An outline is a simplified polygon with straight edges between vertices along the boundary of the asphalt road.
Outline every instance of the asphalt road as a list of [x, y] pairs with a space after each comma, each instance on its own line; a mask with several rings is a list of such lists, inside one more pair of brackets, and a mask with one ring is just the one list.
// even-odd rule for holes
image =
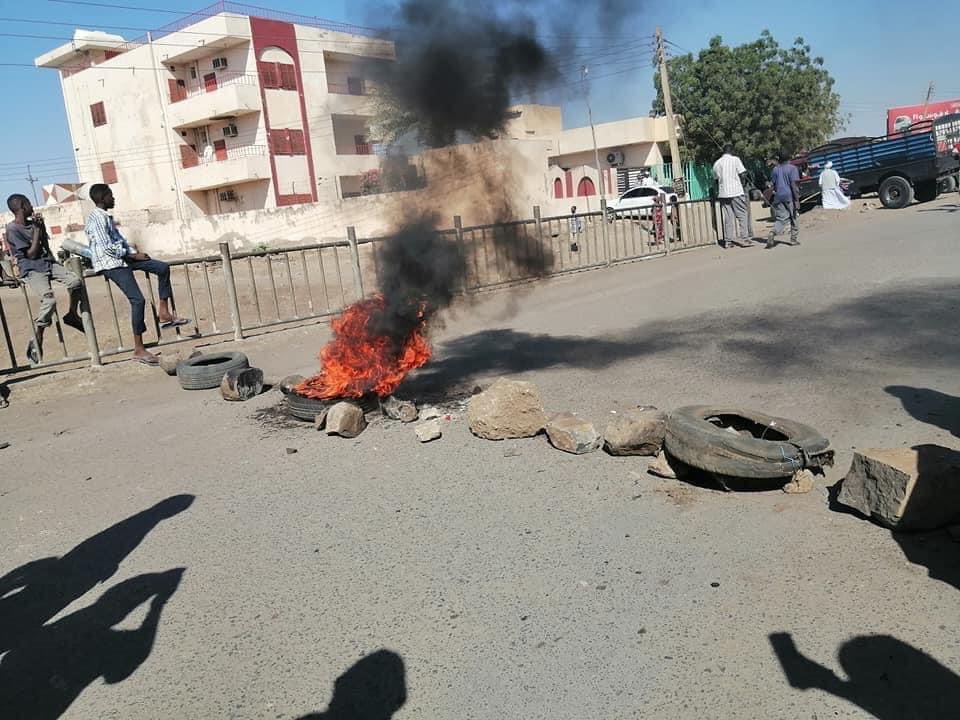
[[[648, 476], [645, 459], [565, 455], [538, 438], [497, 444], [471, 437], [459, 418], [445, 424], [442, 440], [420, 446], [410, 427], [380, 422], [354, 440], [330, 438], [276, 415], [276, 391], [242, 405], [224, 403], [214, 391], [187, 393], [155, 370], [126, 363], [10, 383], [11, 406], [1, 412], [0, 522], [0, 715], [35, 718], [550, 718], [946, 718], [960, 706], [960, 547], [943, 533], [899, 537], [831, 504], [827, 487], [843, 476], [855, 447], [896, 447], [928, 442], [960, 447], [960, 332], [960, 205], [954, 197], [900, 211], [855, 213], [819, 222], [807, 217], [801, 248], [704, 250], [554, 280], [460, 305], [437, 334], [439, 356], [406, 389], [418, 398], [448, 397], [499, 375], [535, 381], [550, 411], [574, 410], [603, 425], [613, 412], [639, 404], [735, 403], [810, 423], [832, 439], [838, 464], [812, 493], [795, 497], [776, 490], [735, 493]], [[244, 349], [272, 377], [311, 370], [327, 329], [318, 325], [247, 340]]]

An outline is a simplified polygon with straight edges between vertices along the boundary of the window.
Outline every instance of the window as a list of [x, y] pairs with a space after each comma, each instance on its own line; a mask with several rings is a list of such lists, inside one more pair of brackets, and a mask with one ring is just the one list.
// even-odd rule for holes
[[560, 199], [564, 197], [563, 190], [563, 183], [561, 179], [558, 178], [554, 180], [554, 196], [556, 199]]
[[297, 90], [297, 86], [296, 73], [294, 65], [290, 64], [277, 63], [277, 65], [280, 81], [280, 88], [286, 90]]
[[291, 154], [296, 155], [305, 155], [306, 153], [304, 132], [301, 130], [289, 130]]
[[270, 130], [270, 147], [274, 155], [288, 155], [292, 154], [291, 142], [288, 130], [281, 129], [279, 130]]
[[272, 62], [261, 62], [258, 62], [261, 85], [266, 89], [280, 88], [280, 82], [279, 73], [277, 69], [277, 64]]
[[363, 78], [357, 77], [347, 77], [347, 83], [348, 93], [352, 95], [365, 95], [365, 90], [364, 82]]
[[181, 160], [181, 164], [183, 168], [188, 168], [197, 166], [199, 163], [199, 159], [195, 148], [185, 144], [180, 146]]
[[105, 61], [112, 59], [122, 54], [122, 51], [106, 50], [105, 49], [104, 58]]
[[106, 125], [107, 123], [104, 104], [103, 102], [98, 102], [90, 106], [91, 115], [93, 124], [96, 127]]
[[117, 170], [113, 161], [109, 161], [101, 164], [102, 181], [107, 184], [113, 184], [118, 182]]
[[180, 101], [186, 98], [187, 94], [184, 80], [170, 78], [168, 81], [168, 87], [170, 98], [170, 102], [173, 103]]
[[302, 155], [306, 154], [304, 131], [297, 129], [274, 129], [270, 131], [270, 146], [274, 155]]
[[592, 196], [596, 194], [595, 186], [593, 182], [590, 178], [584, 177], [579, 181], [577, 191], [577, 196], [583, 197], [586, 196]]

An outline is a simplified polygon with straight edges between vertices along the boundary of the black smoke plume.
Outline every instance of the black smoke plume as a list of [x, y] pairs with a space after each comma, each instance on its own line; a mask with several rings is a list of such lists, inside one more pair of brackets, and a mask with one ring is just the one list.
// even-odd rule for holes
[[376, 76], [380, 102], [378, 122], [387, 133], [395, 137], [406, 132], [415, 132], [422, 145], [440, 147], [452, 144], [465, 135], [472, 139], [493, 137], [504, 127], [512, 94], [520, 90], [530, 90], [556, 75], [552, 56], [538, 40], [533, 20], [519, 12], [497, 15], [482, 3], [458, 3], [454, 0], [407, 0], [397, 11], [397, 23], [393, 31], [396, 50], [396, 62], [378, 64]]

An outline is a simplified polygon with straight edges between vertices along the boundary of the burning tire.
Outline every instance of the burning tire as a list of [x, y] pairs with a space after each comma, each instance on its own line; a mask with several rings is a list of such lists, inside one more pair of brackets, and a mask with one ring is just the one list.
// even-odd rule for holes
[[322, 400], [306, 397], [291, 390], [286, 396], [286, 403], [290, 414], [297, 419], [309, 422], [313, 422], [316, 416], [321, 413], [324, 409], [330, 406], [331, 402], [327, 400]]
[[248, 368], [249, 364], [247, 357], [243, 353], [235, 352], [226, 352], [203, 355], [185, 360], [177, 366], [177, 376], [182, 388], [187, 390], [210, 389], [219, 387], [225, 374], [230, 370]]
[[665, 448], [669, 454], [690, 466], [723, 476], [751, 479], [767, 479], [787, 477], [799, 470], [807, 468], [819, 468], [833, 464], [833, 452], [829, 447], [829, 441], [812, 428], [799, 422], [742, 409], [707, 406], [687, 406], [670, 413], [666, 425]]

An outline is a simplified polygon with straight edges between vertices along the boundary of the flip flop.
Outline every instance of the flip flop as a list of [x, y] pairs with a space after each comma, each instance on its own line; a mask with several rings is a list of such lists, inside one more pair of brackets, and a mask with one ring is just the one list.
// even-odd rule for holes
[[76, 315], [68, 314], [61, 317], [62, 322], [69, 327], [70, 327], [83, 333], [84, 329], [81, 318]]
[[31, 339], [28, 344], [26, 350], [26, 355], [32, 364], [36, 365], [40, 363], [42, 359], [42, 352], [35, 339]]
[[132, 359], [136, 362], [149, 366], [159, 366], [159, 359], [154, 356], [152, 357], [133, 357]]
[[165, 329], [178, 327], [186, 325], [190, 323], [192, 319], [186, 318], [176, 318], [172, 320], [161, 324], [161, 328]]

